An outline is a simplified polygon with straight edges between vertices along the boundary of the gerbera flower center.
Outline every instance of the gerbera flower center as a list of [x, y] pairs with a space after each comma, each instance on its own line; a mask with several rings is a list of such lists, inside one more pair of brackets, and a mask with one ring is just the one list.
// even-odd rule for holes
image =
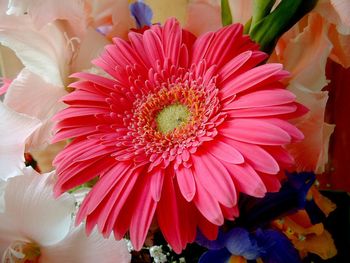
[[41, 255], [40, 248], [38, 245], [32, 242], [18, 241], [18, 240], [11, 243], [11, 244], [5, 251], [2, 258], [2, 262], [7, 263], [36, 263]]
[[157, 127], [158, 130], [164, 134], [165, 134], [172, 131], [178, 127], [183, 125], [186, 124], [189, 119], [190, 115], [190, 112], [187, 106], [180, 104], [173, 104], [168, 106], [167, 106], [160, 111], [156, 117]]

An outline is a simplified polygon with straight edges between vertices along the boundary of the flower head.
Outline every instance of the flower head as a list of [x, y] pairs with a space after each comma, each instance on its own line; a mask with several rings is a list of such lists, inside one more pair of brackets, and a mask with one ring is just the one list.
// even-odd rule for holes
[[[276, 230], [270, 229], [265, 230], [259, 229], [253, 233], [250, 233], [246, 230], [242, 228], [234, 228], [226, 234], [220, 234], [218, 240], [210, 242], [206, 241], [201, 236], [198, 241], [207, 246], [210, 250], [202, 255], [199, 261], [200, 263], [219, 262], [217, 263], [232, 262], [246, 262], [252, 260], [260, 259], [259, 262], [270, 263], [281, 263], [283, 262], [298, 263], [302, 262], [296, 250], [290, 241], [280, 232]], [[222, 246], [216, 246], [221, 242]]]
[[72, 229], [72, 214], [75, 209], [75, 201], [73, 196], [67, 193], [63, 194], [60, 198], [55, 199], [52, 193], [53, 183], [53, 173], [45, 174], [39, 174], [30, 168], [23, 168], [24, 175], [14, 177], [9, 179], [6, 183], [1, 185], [0, 194], [0, 202], [4, 209], [0, 213], [0, 254], [1, 262], [48, 262], [52, 263], [65, 262], [69, 263], [84, 262], [96, 262], [105, 256], [104, 262], [129, 262], [131, 257], [127, 250], [126, 242], [122, 241], [116, 241], [113, 239], [105, 239], [96, 231], [89, 237], [86, 236], [83, 224]]
[[169, 19], [163, 26], [155, 25], [141, 34], [131, 31], [128, 42], [117, 38], [94, 63], [112, 76], [108, 78], [86, 73], [77, 73], [72, 76], [83, 80], [71, 84], [76, 90], [63, 99], [69, 107], [56, 115], [57, 125], [55, 141], [75, 138], [54, 160], [59, 175], [55, 190], [56, 195], [99, 176], [98, 181], [85, 199], [78, 214], [78, 223], [86, 217], [88, 233], [97, 225], [104, 235], [109, 236], [112, 231], [117, 239], [122, 238], [128, 230], [135, 249], [141, 248], [152, 220], [155, 216], [163, 234], [174, 250], [179, 253], [188, 243], [194, 241], [197, 227], [209, 238], [215, 238], [220, 225], [227, 219], [233, 219], [238, 215], [237, 198], [240, 192], [261, 198], [268, 191], [277, 191], [280, 186], [277, 174], [283, 166], [290, 164], [292, 160], [283, 146], [304, 137], [287, 120], [301, 114], [303, 107], [294, 102], [295, 96], [278, 81], [289, 75], [280, 64], [261, 64], [267, 57], [249, 37], [242, 34], [243, 26], [236, 24], [203, 35], [196, 39], [190, 32], [183, 30], [175, 19]]

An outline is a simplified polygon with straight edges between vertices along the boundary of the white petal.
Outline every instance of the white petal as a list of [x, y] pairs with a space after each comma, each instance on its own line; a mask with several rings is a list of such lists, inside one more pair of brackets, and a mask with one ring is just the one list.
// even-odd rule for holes
[[42, 28], [45, 25], [58, 19], [66, 20], [72, 25], [76, 32], [82, 32], [85, 27], [86, 21], [84, 5], [84, 1], [74, 0], [47, 0], [43, 1], [33, 0], [10, 0], [8, 5], [8, 9], [6, 13], [9, 15], [22, 15], [26, 13], [33, 21], [35, 25], [38, 29]]
[[41, 124], [39, 120], [35, 118], [22, 114], [16, 112], [6, 106], [1, 102], [0, 105], [0, 179], [6, 180], [11, 177], [16, 176], [22, 174], [21, 170], [24, 166], [24, 157], [25, 141]]
[[7, 15], [22, 15], [27, 11], [29, 2], [28, 0], [20, 0], [22, 1], [14, 0], [9, 0], [8, 6], [8, 10], [6, 12]]
[[67, 237], [59, 243], [52, 246], [41, 248], [41, 262], [48, 263], [93, 263], [97, 262], [110, 263], [127, 263], [131, 261], [131, 256], [128, 251], [126, 242], [124, 240], [116, 241], [112, 236], [108, 239], [104, 239], [102, 235], [98, 233], [96, 229], [95, 229], [88, 238], [85, 232], [84, 225], [81, 225], [72, 230], [72, 231]]
[[0, 180], [0, 213], [3, 213], [5, 209], [5, 200], [4, 198], [5, 190], [7, 183], [7, 182], [1, 179]]
[[350, 4], [348, 0], [319, 0], [314, 10], [316, 12], [317, 12], [323, 16], [325, 20], [329, 21], [331, 23], [336, 25], [337, 31], [341, 34], [346, 35], [350, 35], [350, 17], [349, 19]]
[[11, 220], [23, 237], [29, 238], [41, 246], [50, 245], [55, 244], [65, 238], [69, 231], [72, 221], [72, 214], [75, 208], [75, 201], [73, 196], [68, 194], [63, 194], [56, 200], [53, 195], [53, 174], [39, 174], [31, 168], [24, 168], [24, 175], [11, 178], [8, 182], [5, 192], [5, 211], [4, 215]]
[[13, 223], [11, 219], [0, 213], [0, 255], [3, 255], [4, 252], [9, 246], [13, 241], [19, 240], [26, 241], [30, 241], [29, 239], [24, 237], [18, 232], [16, 227]]
[[51, 120], [54, 114], [64, 107], [63, 103], [59, 101], [61, 97], [68, 93], [63, 88], [50, 84], [46, 82], [38, 76], [32, 73], [27, 69], [23, 69], [16, 79], [11, 84], [5, 96], [4, 103], [11, 108], [18, 112], [23, 113], [41, 120], [43, 124], [29, 139], [27, 142], [29, 149], [37, 148], [46, 145], [50, 140], [52, 136], [52, 128], [54, 124]]
[[13, 50], [24, 65], [26, 67], [32, 72], [40, 76], [47, 82], [57, 86], [64, 86], [65, 79], [67, 78], [67, 69], [69, 60], [71, 57], [71, 49], [67, 42], [67, 38], [57, 24], [48, 24], [39, 31], [34, 26], [26, 16], [13, 17], [12, 15], [5, 19], [0, 16], [0, 42]]
[[73, 64], [72, 69], [74, 71], [80, 71], [88, 69], [92, 67], [93, 66], [91, 62], [94, 59], [99, 56], [102, 51], [104, 50], [104, 46], [105, 46], [110, 43], [104, 36], [98, 33], [95, 29], [91, 28], [89, 28], [86, 33], [86, 35], [82, 39], [79, 50]]

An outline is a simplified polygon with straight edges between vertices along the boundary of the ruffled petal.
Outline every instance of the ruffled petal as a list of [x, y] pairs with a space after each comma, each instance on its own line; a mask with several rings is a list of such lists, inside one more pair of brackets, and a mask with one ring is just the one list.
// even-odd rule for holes
[[24, 65], [26, 67], [32, 72], [43, 78], [47, 82], [60, 87], [63, 87], [67, 76], [67, 65], [71, 57], [72, 53], [70, 45], [67, 45], [68, 39], [57, 24], [49, 24], [39, 30], [36, 29], [29, 18], [25, 16], [19, 17], [8, 16], [10, 17], [5, 19], [2, 22], [0, 34], [0, 42], [13, 50]]
[[327, 92], [312, 92], [300, 86], [292, 86], [290, 87], [302, 103], [310, 109], [307, 114], [295, 120], [294, 123], [303, 133], [305, 137], [303, 141], [292, 144], [287, 147], [289, 151], [294, 158], [297, 171], [323, 171], [328, 158], [328, 146], [330, 134], [333, 132], [334, 126], [324, 123], [325, 108], [328, 97]]
[[322, 19], [322, 17], [316, 14], [309, 15], [308, 24], [304, 31], [288, 42], [285, 49], [280, 51], [283, 58], [282, 60], [286, 70], [290, 71], [291, 74], [290, 79], [290, 84], [300, 84], [314, 91], [320, 91], [327, 83], [325, 73], [325, 68], [327, 60], [332, 48], [332, 45], [327, 36], [327, 25]]
[[33, 21], [35, 26], [39, 29], [49, 23], [59, 19], [63, 20], [67, 20], [71, 25], [76, 33], [81, 33], [84, 31], [86, 24], [86, 17], [84, 5], [84, 1], [72, 0], [64, 0], [60, 1], [52, 0], [41, 1], [29, 0], [10, 0], [8, 6], [7, 14], [20, 16], [26, 14], [30, 16]]
[[222, 27], [221, 16], [221, 9], [219, 3], [214, 2], [205, 0], [194, 0], [189, 3], [187, 13], [187, 22], [185, 28], [194, 34], [198, 36], [204, 33], [211, 31], [215, 31]]
[[[27, 144], [31, 149], [43, 146], [49, 143], [52, 136], [53, 123], [50, 119], [56, 112], [64, 107], [63, 103], [58, 100], [67, 93], [64, 89], [53, 85], [46, 82], [42, 79], [28, 70], [27, 69], [23, 69], [16, 79], [12, 82], [4, 100], [4, 104], [18, 112], [37, 118], [42, 122], [42, 126], [31, 136], [27, 142]], [[45, 100], [41, 99], [45, 96]]]
[[50, 246], [42, 247], [41, 252], [40, 261], [44, 262], [57, 263], [65, 262], [70, 263], [84, 262], [89, 263], [93, 263], [101, 261], [108, 263], [118, 262], [123, 263], [129, 263], [131, 260], [131, 256], [127, 248], [126, 241], [124, 240], [117, 241], [112, 237], [106, 239], [95, 229], [88, 237], [85, 232], [83, 223], [77, 227], [70, 231], [67, 237], [58, 243]]
[[0, 173], [1, 178], [5, 180], [12, 177], [22, 174], [21, 169], [25, 166], [24, 162], [24, 158], [25, 142], [30, 135], [42, 124], [38, 119], [22, 114], [16, 112], [12, 110], [0, 102], [0, 144], [1, 148], [0, 157]]
[[9, 180], [5, 192], [5, 216], [11, 219], [17, 230], [24, 237], [29, 238], [41, 246], [50, 245], [59, 242], [68, 234], [72, 221], [72, 214], [75, 209], [75, 202], [74, 197], [68, 194], [64, 194], [56, 200], [53, 195], [53, 174], [39, 174], [31, 168], [24, 168], [24, 175], [15, 177]]

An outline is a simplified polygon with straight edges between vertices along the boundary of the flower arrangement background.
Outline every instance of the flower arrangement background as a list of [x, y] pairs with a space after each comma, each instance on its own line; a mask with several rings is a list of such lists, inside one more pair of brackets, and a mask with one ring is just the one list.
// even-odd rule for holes
[[[348, 17], [350, 2], [346, 0], [293, 1], [247, 0], [108, 1], [80, 0], [60, 1], [48, 0], [2, 1], [0, 5], [0, 46], [2, 79], [0, 113], [0, 251], [3, 262], [294, 262], [347, 262], [349, 239], [342, 229], [349, 230], [349, 198], [345, 193], [350, 187], [347, 173], [350, 156], [346, 150], [350, 134], [347, 113], [350, 55], [350, 21]], [[338, 194], [328, 190], [345, 191]]]

